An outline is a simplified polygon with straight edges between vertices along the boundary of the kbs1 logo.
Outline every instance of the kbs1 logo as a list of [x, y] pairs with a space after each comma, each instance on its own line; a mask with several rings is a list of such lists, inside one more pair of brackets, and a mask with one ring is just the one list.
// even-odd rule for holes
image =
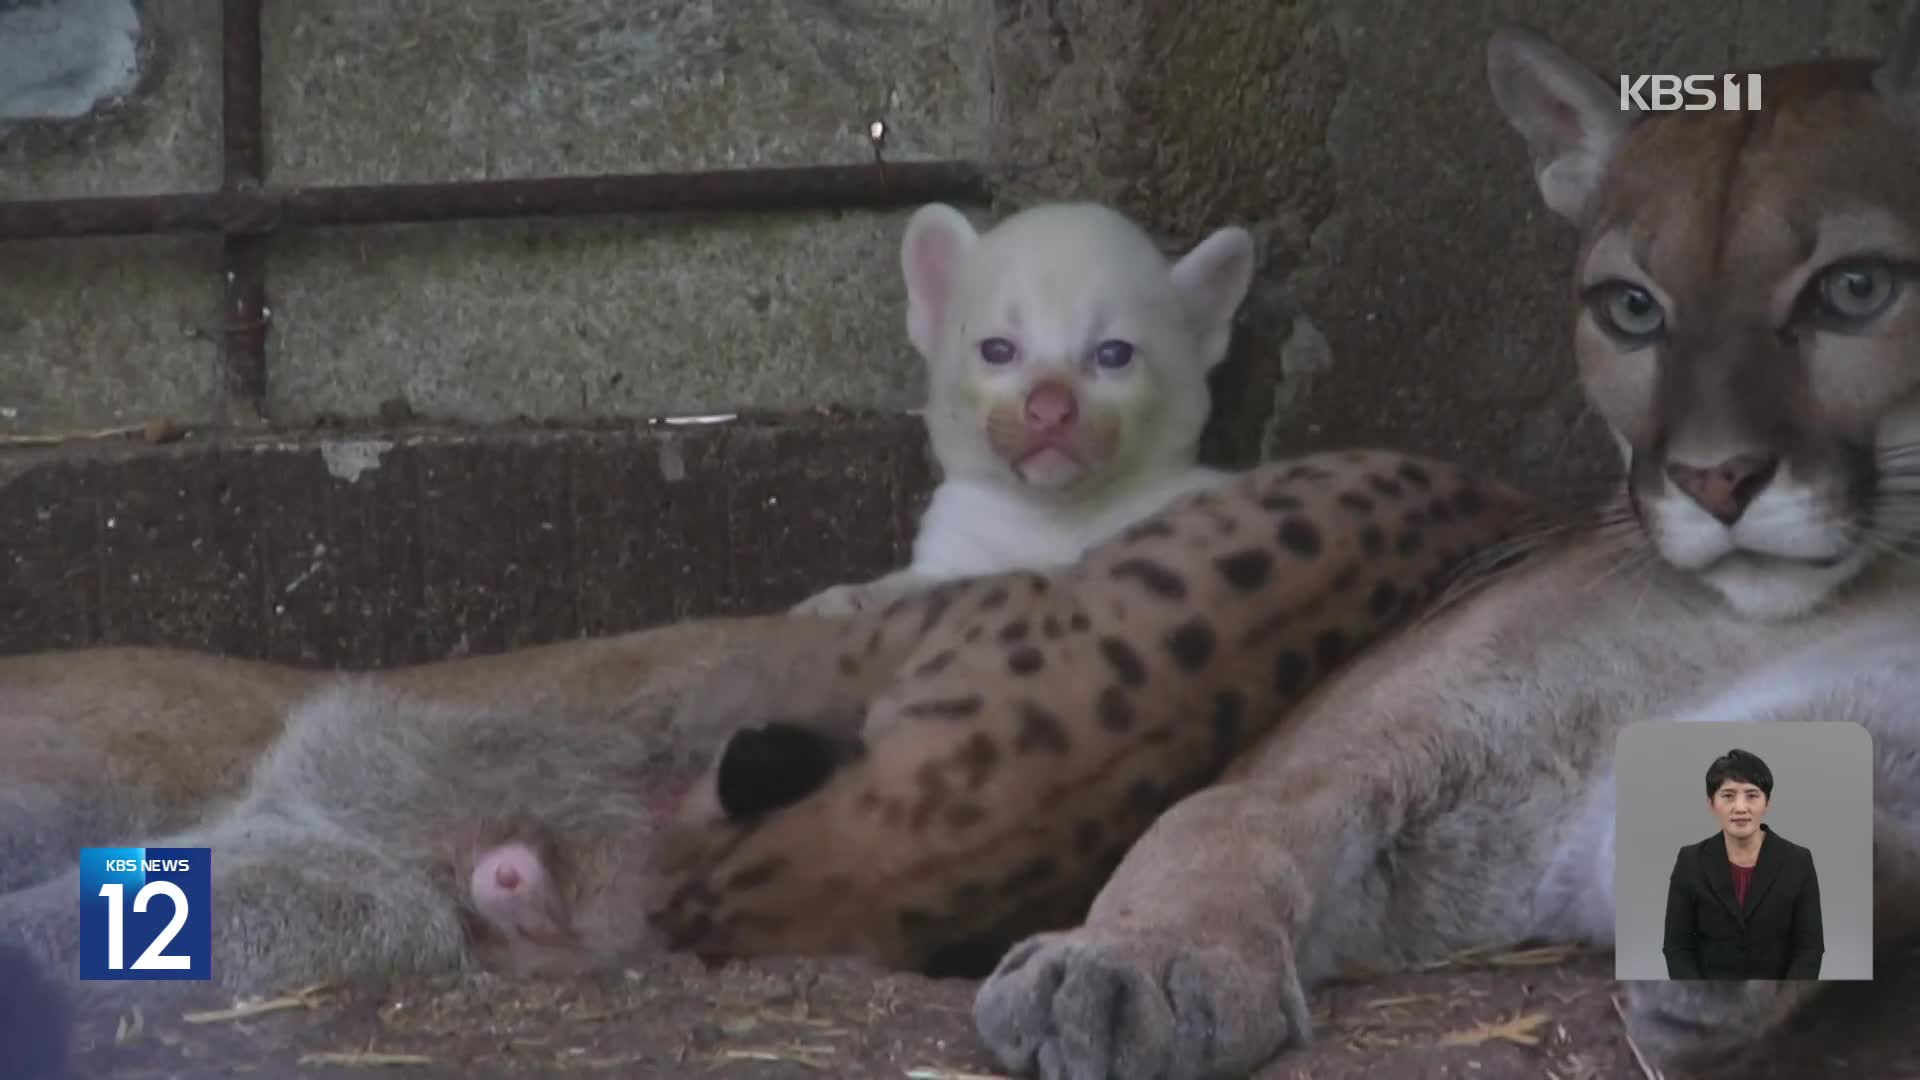
[[1719, 109], [1734, 111], [1760, 111], [1762, 106], [1762, 79], [1760, 74], [1729, 74], [1721, 76], [1699, 75], [1688, 76], [1662, 75], [1620, 76], [1620, 108], [1624, 111], [1708, 111]]
[[85, 980], [209, 980], [211, 975], [210, 848], [84, 848], [80, 854], [80, 979]]

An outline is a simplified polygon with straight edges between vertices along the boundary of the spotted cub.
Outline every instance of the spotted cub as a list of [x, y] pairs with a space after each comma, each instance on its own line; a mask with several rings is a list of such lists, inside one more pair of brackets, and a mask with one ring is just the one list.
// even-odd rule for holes
[[[1488, 478], [1446, 463], [1380, 451], [1345, 451], [1270, 464], [1176, 501], [1054, 575], [1021, 570], [946, 583], [853, 620], [838, 663], [849, 673], [878, 662], [892, 673], [858, 715], [768, 723], [736, 733], [655, 840], [649, 873], [647, 917], [669, 945], [714, 959], [784, 953], [864, 955], [885, 965], [937, 974], [981, 975], [1006, 946], [1028, 932], [1072, 923], [1131, 844], [1167, 805], [1205, 784], [1335, 667], [1421, 607], [1472, 555], [1524, 530], [1539, 514], [1530, 500]], [[781, 716], [777, 688], [769, 688], [767, 717]]]

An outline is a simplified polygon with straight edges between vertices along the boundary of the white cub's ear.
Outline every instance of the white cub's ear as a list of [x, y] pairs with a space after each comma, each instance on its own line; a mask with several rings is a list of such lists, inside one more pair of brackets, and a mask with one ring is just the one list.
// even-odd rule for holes
[[1195, 319], [1202, 333], [1202, 368], [1211, 369], [1225, 357], [1230, 340], [1233, 317], [1248, 292], [1254, 271], [1255, 249], [1251, 234], [1241, 227], [1224, 227], [1209, 235], [1171, 267], [1172, 281], [1190, 315]]
[[1619, 94], [1596, 75], [1545, 39], [1529, 31], [1512, 27], [1496, 31], [1487, 47], [1487, 74], [1494, 101], [1528, 146], [1542, 199], [1553, 212], [1577, 224], [1582, 223], [1618, 144], [1637, 118], [1634, 111], [1622, 109]]
[[1877, 93], [1901, 104], [1909, 110], [1920, 110], [1920, 0], [1910, 0], [1901, 23], [1898, 34], [1884, 61], [1872, 77]]
[[950, 304], [962, 261], [971, 250], [979, 237], [970, 222], [953, 207], [937, 203], [924, 206], [910, 218], [903, 237], [900, 258], [908, 295], [907, 328], [911, 342], [926, 358], [933, 358], [940, 325]]

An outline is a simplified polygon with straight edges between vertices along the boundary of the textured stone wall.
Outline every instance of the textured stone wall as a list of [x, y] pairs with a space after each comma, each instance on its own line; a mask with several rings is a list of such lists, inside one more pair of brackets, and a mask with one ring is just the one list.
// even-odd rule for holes
[[[1255, 230], [1263, 260], [1231, 362], [1221, 371], [1209, 457], [1232, 464], [1328, 444], [1388, 442], [1491, 464], [1531, 487], [1593, 491], [1612, 471], [1603, 435], [1580, 403], [1565, 345], [1567, 228], [1538, 208], [1523, 149], [1495, 112], [1484, 87], [1483, 41], [1498, 23], [1523, 20], [1606, 71], [1701, 71], [1875, 48], [1894, 14], [1890, 0], [1607, 0], [771, 0], [630, 4], [615, 0], [268, 0], [264, 22], [269, 183], [355, 183], [870, 160], [866, 123], [886, 119], [890, 160], [961, 158], [989, 167], [1004, 211], [1042, 199], [1093, 198], [1120, 204], [1176, 251], [1230, 221]], [[929, 476], [914, 422], [922, 375], [903, 334], [896, 248], [903, 213], [844, 213], [343, 229], [276, 237], [270, 273], [268, 413], [277, 430], [259, 451], [202, 426], [180, 447], [0, 452], [0, 650], [111, 640], [166, 640], [326, 662], [385, 663], [464, 648], [619, 629], [669, 615], [768, 606], [900, 559]], [[0, 434], [51, 433], [168, 418], [194, 426], [219, 420], [217, 241], [189, 238], [0, 246]], [[131, 84], [108, 50], [76, 93], [100, 92], [93, 114], [75, 119], [0, 106], [0, 199], [213, 188], [219, 174], [218, 0], [139, 4]], [[583, 424], [679, 414], [769, 410], [789, 416], [749, 439], [662, 428], [618, 439]], [[357, 484], [332, 470], [408, 414], [425, 422]], [[300, 595], [318, 580], [334, 582], [329, 610], [289, 624], [278, 600], [235, 615], [232, 597]], [[773, 501], [716, 534], [717, 510], [687, 511], [709, 485]], [[82, 8], [110, 31], [121, 7], [101, 0], [0, 0], [0, 32], [29, 9]], [[712, 554], [726, 576], [667, 572], [641, 556], [651, 550]], [[391, 537], [414, 532], [478, 555], [411, 557]], [[821, 514], [859, 506], [892, 516], [817, 534]], [[615, 577], [630, 583], [605, 612], [547, 598], [594, 595]], [[803, 449], [814, 467], [748, 475]], [[512, 507], [525, 503], [557, 526], [535, 530]], [[130, 536], [107, 522], [167, 521]], [[561, 428], [492, 427], [520, 418]], [[404, 612], [435, 625], [394, 628]], [[811, 417], [825, 404], [863, 411]]]

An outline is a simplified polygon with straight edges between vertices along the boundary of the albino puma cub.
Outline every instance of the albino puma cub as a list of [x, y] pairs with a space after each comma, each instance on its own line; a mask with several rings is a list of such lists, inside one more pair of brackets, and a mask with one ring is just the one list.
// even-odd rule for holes
[[980, 235], [958, 211], [938, 203], [921, 208], [908, 223], [900, 253], [908, 296], [907, 334], [928, 365], [926, 424], [942, 477], [921, 520], [910, 566], [867, 583], [835, 586], [795, 606], [803, 614], [841, 614], [886, 601], [937, 581], [1014, 569], [1062, 566], [1180, 494], [1214, 483], [1225, 474], [1196, 465], [1198, 442], [1212, 406], [1206, 377], [1227, 353], [1234, 315], [1249, 288], [1254, 264], [1254, 243], [1244, 228], [1220, 228], [1172, 265], [1138, 226], [1110, 208], [1079, 203], [1030, 207]]

